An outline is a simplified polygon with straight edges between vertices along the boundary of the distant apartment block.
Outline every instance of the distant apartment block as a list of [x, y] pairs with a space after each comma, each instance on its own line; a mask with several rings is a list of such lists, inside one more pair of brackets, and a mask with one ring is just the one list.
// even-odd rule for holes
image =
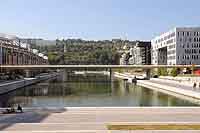
[[120, 59], [120, 64], [123, 65], [150, 65], [151, 63], [151, 42], [145, 41], [135, 41], [137, 42], [133, 45], [132, 46], [129, 50], [123, 53]]
[[192, 27], [188, 28], [184, 27], [178, 27], [180, 28], [175, 28], [161, 35], [156, 37], [151, 41], [152, 47], [152, 64], [157, 65], [189, 65], [193, 64], [200, 65], [200, 27]]
[[44, 64], [48, 64], [48, 57], [43, 54], [38, 52], [38, 50], [30, 48], [30, 44], [26, 43], [22, 43], [19, 37], [4, 34], [0, 34], [0, 65], [19, 65]]
[[137, 41], [135, 45], [130, 49], [130, 55], [131, 57], [129, 59], [129, 64], [140, 65], [150, 65], [151, 63], [151, 42], [145, 41]]

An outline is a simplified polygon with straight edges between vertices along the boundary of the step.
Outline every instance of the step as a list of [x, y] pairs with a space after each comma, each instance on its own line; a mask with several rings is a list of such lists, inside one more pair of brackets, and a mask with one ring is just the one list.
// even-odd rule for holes
[[200, 133], [200, 123], [198, 122], [131, 122], [127, 123], [129, 122], [126, 122], [122, 123], [111, 123], [107, 125], [108, 130], [199, 130]]

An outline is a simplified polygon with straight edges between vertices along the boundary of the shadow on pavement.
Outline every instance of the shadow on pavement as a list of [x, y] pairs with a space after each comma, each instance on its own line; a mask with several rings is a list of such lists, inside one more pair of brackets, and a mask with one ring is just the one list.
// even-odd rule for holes
[[38, 110], [32, 112], [30, 111], [25, 112], [27, 111], [23, 112], [25, 113], [8, 114], [0, 114], [0, 131], [1, 131], [15, 124], [20, 123], [39, 123], [49, 116], [50, 115], [52, 114], [50, 113], [61, 113], [67, 110], [65, 109], [56, 109], [58, 110], [54, 109], [53, 110], [49, 109], [38, 109], [40, 110], [36, 109]]

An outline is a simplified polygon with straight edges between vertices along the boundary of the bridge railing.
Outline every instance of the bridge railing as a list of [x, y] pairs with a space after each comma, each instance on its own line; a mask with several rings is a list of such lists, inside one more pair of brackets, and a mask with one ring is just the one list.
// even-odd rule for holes
[[54, 69], [71, 68], [109, 68], [113, 69], [111, 68], [122, 69], [131, 69], [138, 68], [145, 69], [162, 68], [200, 68], [200, 65], [194, 65], [196, 66], [192, 65], [0, 65], [0, 68], [3, 69]]

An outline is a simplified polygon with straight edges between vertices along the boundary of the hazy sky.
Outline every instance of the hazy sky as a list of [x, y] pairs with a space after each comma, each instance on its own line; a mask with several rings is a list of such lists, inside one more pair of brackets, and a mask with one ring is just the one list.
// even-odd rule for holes
[[46, 39], [54, 39], [64, 37], [90, 39], [107, 39], [118, 38], [134, 40], [148, 40], [155, 36], [172, 28], [178, 26], [200, 26], [200, 0], [2, 0], [0, 6], [0, 33], [5, 33], [17, 35], [21, 37], [38, 37]]

